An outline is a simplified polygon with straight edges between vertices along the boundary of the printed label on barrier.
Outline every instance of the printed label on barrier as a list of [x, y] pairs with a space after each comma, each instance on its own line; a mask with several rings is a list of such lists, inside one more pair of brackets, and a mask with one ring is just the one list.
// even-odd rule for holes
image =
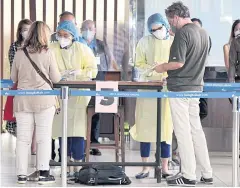
[[[116, 97], [108, 97], [96, 96], [95, 103], [95, 111], [98, 113], [117, 113], [118, 109], [118, 98]], [[98, 81], [100, 82], [96, 82], [96, 91], [118, 91], [118, 82], [104, 82]]]

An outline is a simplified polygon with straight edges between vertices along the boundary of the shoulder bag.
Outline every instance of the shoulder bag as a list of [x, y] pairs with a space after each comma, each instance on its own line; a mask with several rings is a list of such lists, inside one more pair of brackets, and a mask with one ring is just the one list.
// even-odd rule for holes
[[[36, 71], [43, 79], [48, 85], [49, 83], [49, 85], [52, 89], [53, 90], [54, 90], [52, 82], [50, 81], [38, 67], [30, 57], [28, 52], [26, 48], [23, 48], [23, 50], [25, 54], [29, 60]], [[61, 110], [60, 107], [60, 103], [58, 98], [56, 95], [56, 114], [59, 114]]]

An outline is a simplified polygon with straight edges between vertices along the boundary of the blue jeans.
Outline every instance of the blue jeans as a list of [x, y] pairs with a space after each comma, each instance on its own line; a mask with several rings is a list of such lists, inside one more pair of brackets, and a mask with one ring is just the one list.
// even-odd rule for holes
[[[68, 137], [67, 140], [67, 155], [68, 157], [72, 157], [75, 160], [80, 160], [84, 159], [84, 152], [85, 146], [85, 142], [83, 137]], [[61, 150], [62, 140], [60, 136], [59, 140], [60, 148], [60, 152]]]
[[[141, 142], [140, 143], [140, 149], [141, 157], [146, 158], [150, 156], [150, 151], [151, 143]], [[165, 142], [161, 142], [161, 158], [169, 158], [170, 156], [170, 145]]]

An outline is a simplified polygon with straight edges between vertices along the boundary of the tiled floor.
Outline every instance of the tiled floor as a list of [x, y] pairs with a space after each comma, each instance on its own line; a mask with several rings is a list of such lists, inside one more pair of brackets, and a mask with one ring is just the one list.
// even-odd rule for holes
[[[39, 185], [35, 183], [28, 183], [25, 185], [20, 185], [16, 184], [15, 165], [15, 142], [16, 142], [15, 138], [6, 133], [1, 135], [1, 180], [1, 187], [35, 187]], [[214, 187], [230, 187], [232, 179], [231, 153], [211, 153], [211, 162], [213, 167], [214, 173]], [[126, 174], [131, 178], [132, 182], [131, 187], [165, 187], [167, 182], [163, 181], [159, 184], [156, 183], [156, 179], [153, 178], [153, 170], [151, 171], [150, 178], [141, 180], [135, 180], [134, 175], [142, 169], [139, 167], [126, 167]], [[114, 160], [114, 156], [113, 151], [106, 150], [102, 150], [103, 155], [100, 157], [95, 157], [91, 156], [91, 161], [109, 161], [109, 162]], [[126, 161], [133, 161], [137, 162], [140, 161], [139, 152], [137, 151], [132, 151], [128, 150], [126, 153]], [[57, 187], [61, 186], [60, 171], [59, 167], [52, 168], [52, 172], [55, 176], [57, 180], [56, 184], [53, 184], [52, 187]], [[33, 172], [35, 157], [31, 157], [31, 161], [29, 163], [29, 172]], [[84, 186], [83, 185], [76, 184], [74, 185], [69, 185], [67, 186], [80, 187]], [[203, 184], [196, 185], [200, 187], [206, 186]], [[200, 176], [199, 169], [198, 170], [198, 177]], [[174, 174], [178, 171], [173, 171]]]

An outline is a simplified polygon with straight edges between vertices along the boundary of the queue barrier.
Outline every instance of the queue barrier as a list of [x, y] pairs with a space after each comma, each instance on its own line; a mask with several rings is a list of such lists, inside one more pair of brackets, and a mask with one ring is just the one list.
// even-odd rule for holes
[[[135, 92], [113, 91], [97, 91], [75, 90], [69, 90], [69, 95], [67, 96], [94, 96], [115, 97], [120, 97], [125, 98], [123, 97], [132, 98], [232, 98], [235, 96], [240, 96], [240, 92], [141, 92]], [[59, 90], [1, 90], [1, 96], [45, 96], [54, 95], [61, 96], [61, 91]]]
[[[62, 186], [66, 186], [67, 178], [66, 180], [67, 172], [67, 114], [68, 96], [93, 96], [116, 97], [141, 98], [233, 98], [233, 141], [232, 160], [233, 158], [232, 171], [233, 175], [232, 180], [232, 187], [238, 187], [239, 183], [239, 130], [240, 98], [240, 84], [236, 83], [208, 83], [204, 85], [204, 90], [209, 92], [141, 92], [111, 91], [93, 91], [75, 90], [71, 90], [68, 86], [64, 86], [59, 90], [1, 90], [0, 96], [28, 96], [55, 95], [60, 96], [62, 101], [63, 121], [63, 137], [62, 141], [63, 146], [62, 155], [62, 161], [61, 165], [62, 171]], [[1, 88], [10, 88], [11, 83], [7, 80], [1, 80]], [[123, 165], [125, 164], [115, 163], [118, 165]]]

